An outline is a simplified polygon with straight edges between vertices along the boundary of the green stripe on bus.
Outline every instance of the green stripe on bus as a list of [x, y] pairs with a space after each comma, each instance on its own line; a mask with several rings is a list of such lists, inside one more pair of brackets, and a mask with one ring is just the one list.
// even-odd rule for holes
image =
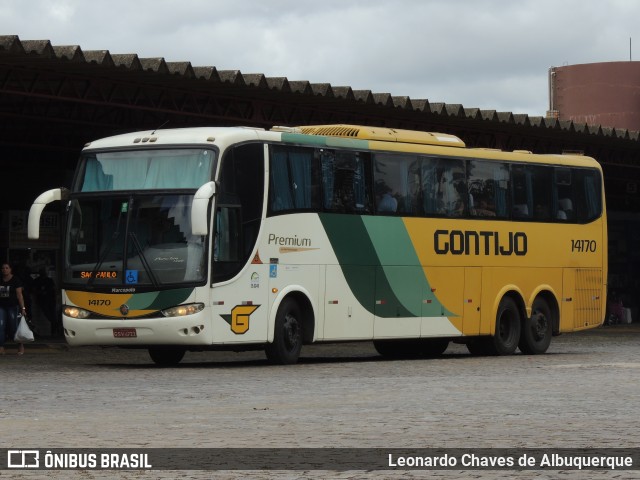
[[[420, 316], [420, 312], [412, 311], [406, 308], [405, 303], [394, 293], [400, 289], [390, 286], [388, 275], [383, 267], [370, 235], [361, 216], [353, 215], [329, 214], [318, 214], [331, 243], [345, 278], [352, 292], [362, 306], [368, 311], [380, 317], [403, 317]], [[378, 272], [371, 276], [372, 271], [371, 266]], [[387, 232], [387, 235], [393, 236], [395, 232]], [[384, 303], [375, 304], [383, 299]], [[397, 277], [392, 280], [397, 281]]]
[[[446, 314], [450, 313], [437, 301], [429, 303], [423, 302], [429, 295], [431, 288], [421, 265], [410, 236], [401, 217], [379, 217], [370, 216], [362, 218], [383, 269], [387, 284], [391, 287], [393, 294], [406, 309], [416, 316], [441, 316], [444, 310]], [[391, 310], [395, 307], [387, 302], [387, 308]]]
[[349, 287], [362, 306], [371, 313], [384, 318], [405, 317], [454, 316], [438, 299], [425, 303], [426, 298], [434, 299], [430, 286], [402, 218], [330, 214], [318, 214], [331, 243]]
[[375, 249], [381, 265], [406, 265], [415, 266], [420, 264], [419, 260], [405, 226], [402, 217], [364, 216], [362, 220]]
[[414, 316], [418, 317], [422, 315], [422, 292], [426, 281], [420, 268], [415, 267], [420, 264], [401, 217], [378, 217], [368, 216], [362, 218], [382, 269], [377, 276], [384, 279], [383, 285], [388, 287], [387, 292], [379, 284], [376, 292], [377, 300], [386, 302], [376, 306], [376, 313], [382, 317], [403, 316], [397, 313], [400, 306]]
[[287, 143], [309, 145], [337, 148], [346, 148], [368, 150], [369, 148], [369, 140], [335, 137], [329, 137], [321, 135], [308, 135], [304, 134], [283, 132], [281, 135], [281, 140]]
[[326, 141], [327, 147], [348, 148], [364, 150], [369, 150], [369, 141], [356, 139], [335, 137], [328, 137]]
[[281, 139], [283, 142], [295, 144], [313, 145], [320, 146], [326, 146], [326, 141], [327, 137], [323, 136], [312, 135], [308, 135], [296, 133], [289, 133], [283, 132], [281, 135]]

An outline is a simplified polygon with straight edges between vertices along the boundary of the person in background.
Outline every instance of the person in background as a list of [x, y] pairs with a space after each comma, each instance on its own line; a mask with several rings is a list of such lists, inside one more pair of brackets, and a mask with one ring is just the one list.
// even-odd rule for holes
[[611, 325], [618, 324], [622, 323], [624, 318], [624, 306], [622, 300], [618, 295], [616, 291], [612, 291], [609, 296], [609, 316], [606, 322]]
[[[18, 316], [19, 312], [26, 317], [25, 301], [23, 294], [23, 284], [19, 277], [13, 275], [11, 263], [5, 262], [1, 266], [0, 291], [0, 355], [5, 354], [4, 344], [6, 339], [12, 340], [15, 334], [18, 324]], [[18, 349], [18, 355], [24, 354], [24, 345], [20, 343]]]

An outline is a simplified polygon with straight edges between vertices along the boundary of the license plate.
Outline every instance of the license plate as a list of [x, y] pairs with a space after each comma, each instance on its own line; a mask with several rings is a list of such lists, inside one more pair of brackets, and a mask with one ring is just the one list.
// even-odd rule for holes
[[116, 338], [133, 338], [137, 337], [137, 333], [135, 328], [114, 328], [113, 331], [113, 337]]

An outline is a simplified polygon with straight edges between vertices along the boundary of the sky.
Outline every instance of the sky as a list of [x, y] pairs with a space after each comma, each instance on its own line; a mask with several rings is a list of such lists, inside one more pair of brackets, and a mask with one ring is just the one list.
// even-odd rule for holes
[[50, 40], [53, 45], [78, 45], [83, 50], [107, 50], [113, 54], [135, 53], [140, 57], [162, 57], [167, 61], [189, 61], [194, 66], [213, 66], [219, 69], [306, 81], [419, 99], [498, 111], [543, 116], [549, 108], [548, 73], [550, 67], [587, 63], [640, 60], [640, 0], [321, 0], [27, 0], [0, 0], [0, 35], [17, 35], [22, 40]]

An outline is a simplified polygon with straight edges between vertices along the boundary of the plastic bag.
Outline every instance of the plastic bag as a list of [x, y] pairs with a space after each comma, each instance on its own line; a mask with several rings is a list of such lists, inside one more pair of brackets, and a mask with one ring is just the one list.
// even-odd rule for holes
[[17, 330], [14, 337], [14, 341], [18, 343], [23, 343], [30, 342], [34, 341], [34, 335], [27, 323], [25, 317], [21, 315]]

